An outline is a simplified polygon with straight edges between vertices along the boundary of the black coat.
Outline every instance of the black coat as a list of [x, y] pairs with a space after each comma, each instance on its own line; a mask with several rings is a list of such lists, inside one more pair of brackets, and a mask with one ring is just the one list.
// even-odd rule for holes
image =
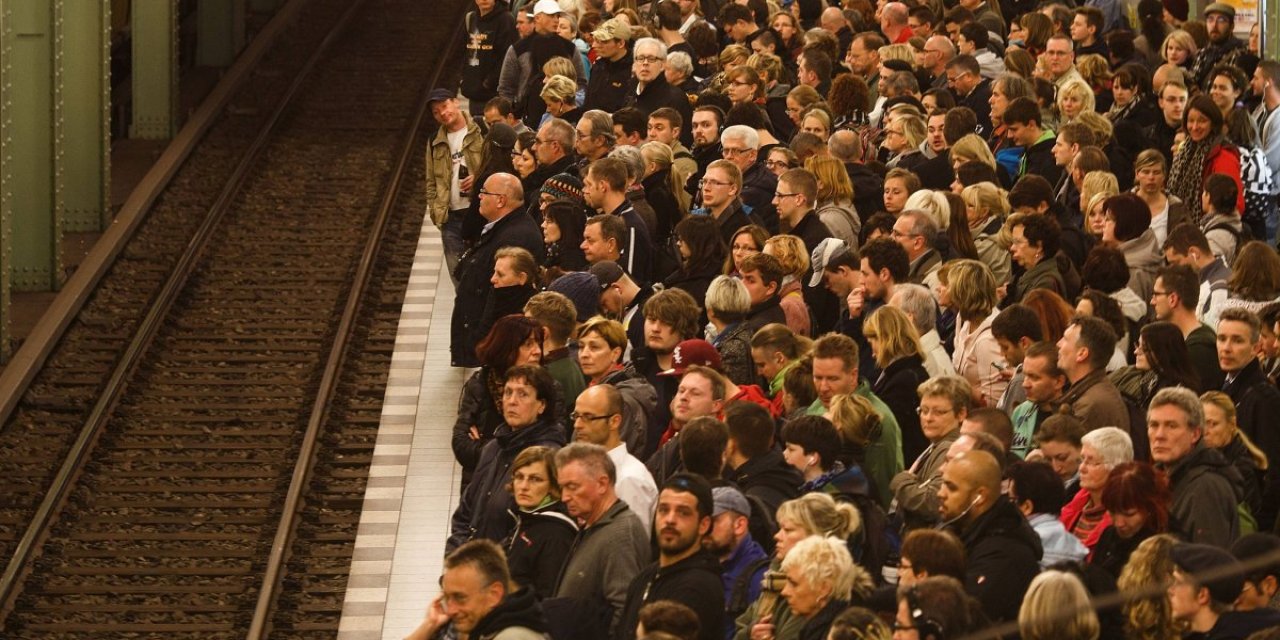
[[1039, 536], [1013, 504], [1005, 496], [998, 496], [993, 507], [963, 527], [951, 526], [964, 545], [967, 558], [965, 587], [970, 596], [978, 600], [991, 622], [1016, 621], [1023, 597], [1032, 580], [1039, 572], [1039, 561], [1044, 551]]
[[[840, 301], [821, 282], [816, 286], [810, 286], [812, 272], [812, 265], [802, 278], [803, 289], [802, 294], [806, 305], [810, 311], [812, 332], [815, 336], [819, 334], [818, 328], [832, 326], [837, 318]], [[802, 238], [809, 256], [822, 241], [831, 236], [829, 229], [822, 221], [815, 211], [811, 210], [803, 216], [797, 224], [785, 233]]]
[[1032, 145], [1024, 154], [1024, 170], [1021, 175], [1039, 175], [1043, 177], [1052, 185], [1056, 184], [1062, 173], [1062, 168], [1057, 166], [1052, 151], [1056, 139], [1052, 137]]
[[719, 560], [709, 552], [702, 550], [667, 567], [660, 567], [656, 562], [643, 569], [631, 583], [626, 603], [617, 626], [616, 640], [630, 640], [634, 638], [641, 606], [660, 600], [672, 600], [688, 606], [696, 613], [700, 624], [699, 640], [723, 640], [724, 628], [723, 618], [725, 605], [724, 588], [721, 579], [721, 566]]
[[1280, 390], [1267, 379], [1255, 357], [1224, 390], [1237, 406], [1237, 423], [1242, 432], [1252, 440], [1273, 462], [1264, 474], [1261, 508], [1256, 515], [1261, 531], [1270, 530], [1280, 506], [1280, 464], [1275, 463], [1280, 460], [1280, 429], [1276, 428], [1276, 416], [1280, 416]]
[[772, 323], [786, 324], [785, 312], [780, 305], [780, 298], [775, 295], [759, 303], [753, 305], [743, 323], [750, 328], [752, 335], [762, 327]]
[[526, 285], [492, 288], [485, 304], [485, 309], [479, 322], [473, 331], [472, 336], [473, 344], [479, 344], [490, 331], [498, 319], [511, 314], [522, 314], [524, 306], [532, 296], [538, 291], [532, 278]]
[[990, 113], [991, 109], [989, 102], [991, 97], [992, 91], [990, 79], [983, 79], [968, 95], [958, 99], [959, 106], [964, 106], [972, 109], [977, 117], [977, 134], [984, 138], [990, 135], [993, 130]]
[[[654, 111], [660, 108], [667, 107], [675, 109], [681, 116], [684, 123], [692, 123], [692, 108], [687, 94], [678, 87], [671, 85], [667, 82], [663, 73], [659, 73], [655, 79], [647, 84], [638, 95], [632, 91], [628, 91], [627, 100], [627, 106], [633, 106], [647, 117]], [[692, 126], [688, 125], [681, 128], [680, 141], [687, 147], [692, 144]]]
[[599, 109], [612, 114], [624, 106], [634, 86], [632, 75], [633, 60], [631, 53], [627, 52], [622, 58], [615, 62], [602, 57], [597, 59], [591, 67], [588, 81], [585, 91], [583, 110]]
[[484, 304], [493, 288], [490, 282], [492, 274], [495, 255], [499, 249], [510, 246], [523, 248], [529, 251], [539, 263], [543, 259], [545, 250], [539, 225], [529, 215], [519, 211], [513, 211], [494, 222], [492, 228], [481, 236], [478, 242], [459, 259], [456, 274], [458, 280], [457, 299], [461, 302], [454, 307], [451, 325], [451, 360], [453, 366], [475, 367], [480, 364], [475, 355], [474, 348], [477, 328], [483, 318]]
[[777, 177], [766, 168], [762, 160], [759, 160], [743, 173], [743, 185], [740, 197], [743, 203], [754, 217], [773, 234], [778, 233], [778, 219], [776, 209], [772, 203], [777, 186]]
[[498, 82], [503, 62], [508, 49], [519, 37], [514, 18], [511, 12], [496, 7], [482, 17], [477, 10], [469, 12], [466, 17], [466, 25], [470, 36], [466, 45], [466, 54], [462, 62], [464, 70], [460, 88], [461, 93], [471, 101], [483, 103], [497, 95]]
[[727, 246], [732, 246], [734, 236], [741, 227], [753, 224], [760, 224], [758, 219], [744, 210], [741, 201], [735, 200], [716, 218], [722, 238]]
[[774, 514], [782, 503], [800, 496], [799, 487], [805, 482], [798, 470], [786, 463], [780, 451], [771, 450], [766, 453], [750, 459], [732, 471], [726, 468], [725, 478], [736, 483], [744, 494], [757, 498], [769, 508], [770, 515]]
[[949, 191], [951, 183], [955, 180], [954, 172], [948, 151], [944, 151], [932, 159], [927, 159], [915, 169], [923, 188], [942, 191]]
[[846, 163], [845, 167], [854, 189], [853, 201], [856, 212], [863, 224], [876, 212], [883, 209], [883, 177], [864, 164], [858, 163]]
[[492, 610], [477, 622], [469, 637], [478, 640], [493, 638], [503, 630], [514, 627], [522, 627], [538, 633], [547, 633], [549, 629], [546, 618], [535, 595], [529, 589], [521, 589], [509, 594]]
[[923, 359], [918, 355], [911, 355], [896, 360], [883, 369], [872, 387], [872, 392], [889, 406], [898, 423], [902, 438], [903, 460], [915, 460], [930, 445], [922, 431], [917, 411], [920, 401], [917, 391], [919, 385], [929, 378], [929, 373], [923, 368]]
[[[511, 466], [517, 455], [527, 447], [539, 445], [559, 448], [567, 442], [564, 429], [559, 423], [542, 418], [533, 424], [514, 431], [504, 423], [497, 428], [494, 438], [485, 444], [470, 483], [466, 488], [452, 517], [451, 534], [446, 545], [446, 554], [467, 541], [473, 539], [505, 540], [511, 533], [515, 524], [510, 512], [514, 507], [514, 500], [506, 486], [512, 471]], [[554, 409], [549, 406], [544, 413], [548, 416], [553, 415]]]
[[663, 169], [643, 178], [642, 183], [646, 199], [655, 213], [656, 227], [650, 230], [655, 247], [664, 247], [671, 236], [675, 226], [684, 216], [678, 201], [673, 193], [669, 184], [671, 173], [670, 169]]
[[[456, 420], [452, 432], [451, 445], [455, 458], [462, 467], [466, 476], [473, 471], [479, 459], [481, 450], [486, 443], [491, 440], [498, 426], [503, 423], [503, 416], [497, 405], [497, 400], [490, 388], [491, 370], [487, 367], [482, 367], [471, 375], [465, 383], [460, 396]], [[470, 429], [474, 426], [479, 431], [481, 438], [474, 441], [470, 436]]]
[[517, 585], [530, 589], [540, 599], [554, 595], [558, 576], [571, 551], [579, 529], [572, 518], [568, 516], [563, 503], [557, 501], [533, 511], [514, 509], [510, 513], [515, 523], [512, 533], [505, 543], [507, 562], [513, 580]]

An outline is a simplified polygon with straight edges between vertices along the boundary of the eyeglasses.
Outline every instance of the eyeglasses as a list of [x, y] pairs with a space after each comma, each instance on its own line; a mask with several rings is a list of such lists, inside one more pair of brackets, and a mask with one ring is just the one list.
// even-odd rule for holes
[[740, 156], [755, 151], [755, 149], [743, 148], [736, 148], [722, 147], [722, 155], [726, 157], [731, 156]]
[[[790, 168], [790, 164], [789, 161], [781, 160], [766, 160], [765, 163], [766, 167], [771, 168], [777, 168], [781, 167]], [[778, 194], [779, 197], [784, 197], [784, 194]], [[786, 194], [789, 195], [796, 195], [794, 194]]]
[[953, 76], [947, 76], [947, 82], [951, 83], [955, 82], [969, 73], [968, 71], [963, 71]]
[[580, 413], [575, 411], [569, 415], [572, 422], [576, 422], [580, 421], [585, 422], [592, 422], [602, 420], [607, 420], [617, 415], [616, 413], [612, 413], [598, 416], [594, 416], [590, 414]]
[[638, 63], [656, 63], [665, 61], [665, 59], [661, 57], [657, 56], [649, 56], [635, 56], [634, 61]]
[[917, 414], [923, 417], [934, 416], [943, 416], [952, 413], [954, 409], [938, 409], [926, 407], [917, 407]]
[[504, 197], [506, 195], [494, 192], [490, 192], [483, 190], [478, 191], [478, 196], [487, 196]]
[[1159, 291], [1153, 290], [1152, 295], [1152, 297], [1165, 296], [1170, 295], [1171, 292], [1165, 291]]

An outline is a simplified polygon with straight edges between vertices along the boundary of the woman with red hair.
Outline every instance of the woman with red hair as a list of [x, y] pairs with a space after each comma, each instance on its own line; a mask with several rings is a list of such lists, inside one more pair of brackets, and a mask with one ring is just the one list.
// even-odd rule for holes
[[1172, 498], [1167, 477], [1147, 462], [1127, 462], [1116, 466], [1109, 473], [1102, 492], [1102, 503], [1110, 516], [1111, 526], [1104, 530], [1093, 551], [1091, 563], [1117, 577], [1139, 544], [1153, 535], [1165, 532], [1168, 527], [1168, 514]]

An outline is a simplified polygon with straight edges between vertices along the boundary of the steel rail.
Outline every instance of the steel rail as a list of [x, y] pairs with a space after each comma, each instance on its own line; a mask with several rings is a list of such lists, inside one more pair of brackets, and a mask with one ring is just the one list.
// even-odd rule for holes
[[[375, 215], [375, 219], [353, 280], [327, 361], [317, 396], [314, 402], [290, 484], [268, 562], [265, 570], [247, 640], [261, 640], [270, 630], [270, 622], [295, 533], [303, 512], [304, 498], [317, 457], [317, 449], [340, 378], [350, 340], [358, 320], [364, 294], [371, 279], [377, 258], [386, 235], [387, 224], [400, 199], [401, 187], [412, 163], [413, 155], [420, 149], [419, 140], [430, 113], [429, 94], [438, 84], [456, 53], [448, 53], [442, 56], [421, 90], [413, 117], [402, 136], [403, 144]], [[464, 24], [460, 19], [450, 37], [446, 52], [459, 52]]]
[[364, 0], [355, 0], [345, 11], [299, 71], [271, 114], [261, 127], [197, 230], [143, 319], [94, 406], [41, 503], [0, 576], [0, 626], [5, 621], [12, 609], [29, 566], [54, 523], [58, 512], [71, 492], [98, 439], [108, 422], [129, 380], [164, 323], [165, 318], [182, 291], [219, 224], [243, 188], [252, 168], [321, 59], [350, 23], [353, 17], [364, 4]]

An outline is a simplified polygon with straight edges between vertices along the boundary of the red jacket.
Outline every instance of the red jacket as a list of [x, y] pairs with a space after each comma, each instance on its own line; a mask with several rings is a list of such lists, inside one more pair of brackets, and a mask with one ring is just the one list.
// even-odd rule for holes
[[1202, 181], [1214, 173], [1221, 173], [1229, 176], [1235, 181], [1238, 192], [1236, 211], [1241, 212], [1245, 211], [1244, 190], [1242, 182], [1242, 170], [1239, 150], [1232, 146], [1219, 145], [1210, 150], [1205, 162], [1205, 166], [1202, 175]]

